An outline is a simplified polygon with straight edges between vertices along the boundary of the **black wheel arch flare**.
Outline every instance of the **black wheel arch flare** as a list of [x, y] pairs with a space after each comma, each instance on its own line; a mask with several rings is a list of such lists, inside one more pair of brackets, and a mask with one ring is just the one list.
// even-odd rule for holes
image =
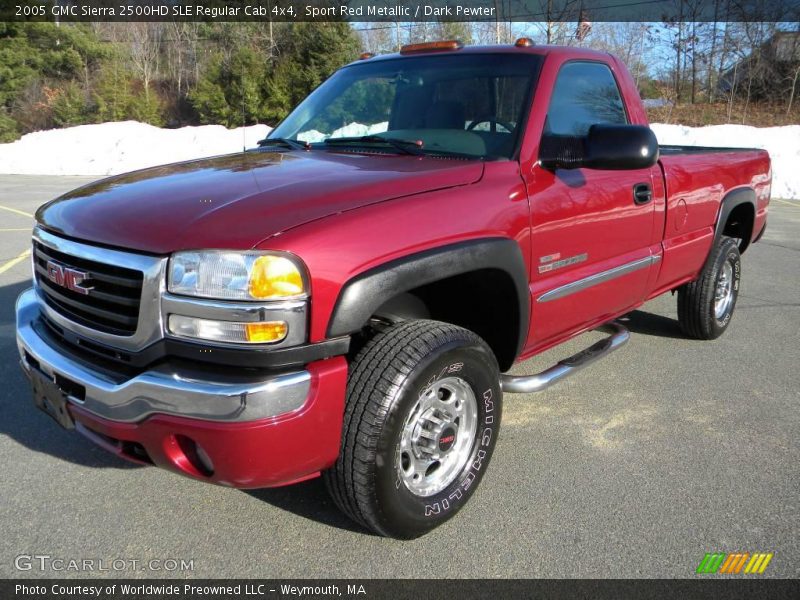
[[[713, 249], [723, 234], [727, 221], [734, 209], [744, 204], [749, 204], [753, 210], [754, 220], [757, 210], [756, 198], [755, 191], [751, 188], [738, 188], [727, 193], [722, 199], [715, 226]], [[740, 251], [744, 252], [751, 242], [751, 239], [743, 239], [741, 244]]]
[[515, 356], [519, 355], [525, 343], [528, 331], [530, 306], [529, 279], [526, 265], [519, 243], [507, 238], [493, 237], [475, 239], [438, 247], [393, 260], [358, 275], [345, 283], [340, 292], [327, 329], [327, 337], [331, 338], [350, 334], [360, 331], [383, 304], [398, 295], [413, 289], [451, 277], [485, 269], [499, 270], [507, 274], [513, 282], [519, 313], [519, 330], [516, 342]]

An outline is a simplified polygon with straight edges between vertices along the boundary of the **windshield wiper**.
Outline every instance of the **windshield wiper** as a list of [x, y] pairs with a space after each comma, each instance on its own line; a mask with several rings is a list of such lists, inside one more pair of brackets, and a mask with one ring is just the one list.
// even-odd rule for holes
[[383, 144], [391, 146], [402, 153], [413, 155], [424, 155], [425, 153], [422, 148], [423, 145], [421, 141], [414, 141], [374, 135], [359, 136], [334, 138], [327, 138], [322, 144], [329, 145], [349, 145], [372, 144]]
[[279, 145], [292, 149], [301, 150], [309, 150], [311, 147], [309, 143], [287, 138], [267, 138], [257, 141], [258, 147], [263, 147]]

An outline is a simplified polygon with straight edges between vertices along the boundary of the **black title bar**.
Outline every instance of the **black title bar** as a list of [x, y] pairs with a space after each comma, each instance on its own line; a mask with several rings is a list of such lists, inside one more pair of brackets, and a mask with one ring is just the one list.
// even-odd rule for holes
[[722, 22], [748, 21], [757, 22], [800, 22], [800, 0], [462, 0], [1, 0], [0, 21], [94, 22], [99, 21], [265, 21], [282, 22], [305, 21], [398, 22], [474, 21], [532, 22], [624, 21], [659, 22], [667, 21]]
[[127, 580], [77, 579], [46, 580], [0, 580], [0, 596], [5, 600], [80, 600], [92, 598], [107, 600], [224, 600], [244, 598], [251, 600], [261, 600], [297, 598], [333, 598], [347, 600], [396, 600], [497, 598], [600, 599], [704, 598], [733, 600], [757, 598], [761, 600], [797, 598], [800, 593], [800, 580], [724, 579], [699, 577], [685, 580], [487, 580], [345, 580]]

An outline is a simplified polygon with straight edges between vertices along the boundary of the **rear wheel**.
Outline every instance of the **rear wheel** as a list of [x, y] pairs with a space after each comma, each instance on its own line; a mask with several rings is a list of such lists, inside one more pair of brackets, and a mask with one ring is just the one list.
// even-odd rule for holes
[[712, 255], [697, 280], [678, 288], [678, 316], [680, 325], [685, 334], [694, 338], [708, 340], [717, 338], [725, 331], [729, 324], [734, 310], [739, 290], [741, 275], [741, 259], [738, 246], [734, 238], [722, 237], [716, 244], [712, 251]]
[[351, 366], [340, 456], [334, 467], [325, 474], [326, 484], [335, 503], [354, 520], [382, 535], [400, 538], [415, 538], [431, 530], [455, 515], [474, 492], [488, 465], [497, 437], [501, 413], [501, 394], [498, 368], [494, 355], [483, 340], [468, 330], [436, 321], [418, 320], [393, 325], [370, 339], [357, 355]]

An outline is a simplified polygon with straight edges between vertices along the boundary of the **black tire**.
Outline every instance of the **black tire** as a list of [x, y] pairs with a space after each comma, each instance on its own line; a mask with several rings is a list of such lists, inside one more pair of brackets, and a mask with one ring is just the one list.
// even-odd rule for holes
[[[499, 383], [499, 370], [494, 354], [480, 337], [465, 329], [437, 321], [415, 320], [394, 325], [374, 335], [357, 354], [350, 367], [340, 455], [335, 465], [323, 475], [327, 488], [337, 506], [355, 521], [381, 535], [404, 539], [416, 538], [430, 531], [455, 515], [472, 495], [486, 470], [497, 440], [501, 416], [502, 394]], [[446, 452], [452, 447], [443, 448], [446, 432], [464, 436], [459, 443], [460, 452], [452, 462], [457, 465], [466, 460], [462, 468], [455, 468], [453, 481], [439, 492], [423, 497], [412, 492], [410, 486], [402, 482], [400, 466], [405, 458], [400, 443], [409, 419], [420, 410], [423, 392], [445, 384], [445, 378], [449, 381], [466, 382], [474, 395], [469, 401], [477, 409], [470, 418], [475, 427], [475, 435], [469, 436], [465, 431], [441, 432], [431, 447]]]
[[[707, 263], [697, 279], [683, 286], [678, 289], [678, 318], [682, 330], [687, 336], [698, 339], [709, 340], [718, 338], [728, 327], [734, 310], [739, 291], [741, 275], [741, 259], [738, 245], [734, 239], [722, 236], [714, 247]], [[723, 278], [726, 271], [730, 272], [730, 298], [720, 315], [716, 314], [716, 294], [718, 285]]]

